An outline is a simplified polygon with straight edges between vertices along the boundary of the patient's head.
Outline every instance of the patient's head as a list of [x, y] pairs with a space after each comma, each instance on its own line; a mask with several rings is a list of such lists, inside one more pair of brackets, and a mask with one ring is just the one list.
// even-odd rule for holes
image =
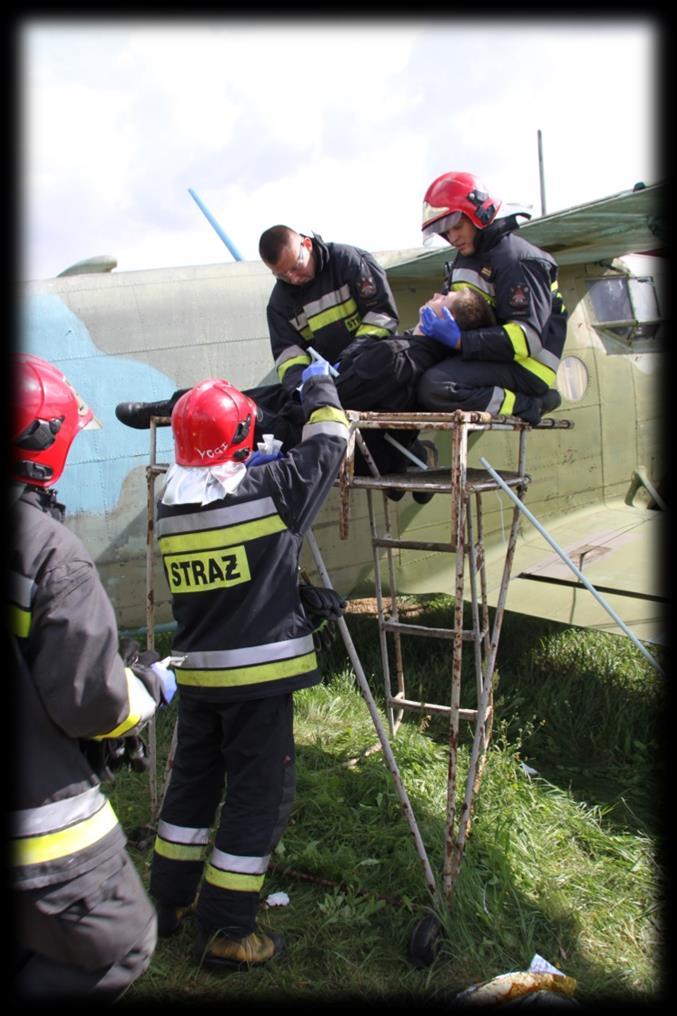
[[[446, 294], [434, 293], [431, 299], [423, 305], [431, 308], [438, 316], [442, 317], [442, 308], [446, 307], [454, 317], [461, 329], [465, 331], [490, 326], [497, 322], [490, 306], [480, 292], [467, 286], [460, 289], [451, 291]], [[421, 320], [419, 316], [419, 321], [415, 329], [416, 334], [421, 334], [420, 328]]]

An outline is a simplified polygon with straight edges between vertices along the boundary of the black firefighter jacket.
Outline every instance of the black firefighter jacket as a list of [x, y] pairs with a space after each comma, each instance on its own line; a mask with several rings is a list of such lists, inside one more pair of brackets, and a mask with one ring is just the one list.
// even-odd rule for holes
[[172, 651], [176, 678], [182, 694], [225, 703], [286, 693], [318, 682], [319, 676], [311, 625], [302, 608], [298, 585], [298, 561], [303, 540], [336, 477], [347, 445], [348, 425], [330, 377], [313, 377], [303, 386], [303, 406], [307, 420], [300, 443], [283, 458], [250, 468], [235, 492], [205, 505], [158, 505], [157, 533], [177, 625]]
[[468, 285], [478, 290], [491, 306], [499, 324], [462, 332], [461, 353], [464, 360], [480, 360], [512, 362], [541, 379], [549, 387], [553, 388], [566, 336], [566, 311], [558, 287], [556, 262], [551, 255], [530, 243], [516, 232], [517, 224], [515, 215], [493, 223], [477, 234], [475, 251], [470, 255], [457, 255], [451, 266], [450, 289], [458, 289]]
[[91, 870], [125, 846], [125, 835], [80, 746], [80, 740], [123, 737], [137, 731], [153, 714], [160, 698], [159, 681], [154, 698], [118, 655], [118, 635], [113, 609], [91, 558], [79, 539], [49, 513], [50, 496], [35, 488], [15, 486], [10, 511], [13, 536], [9, 565], [10, 649], [16, 684], [16, 763], [12, 781], [10, 822], [11, 852], [11, 880], [15, 888], [31, 890], [69, 879]]
[[370, 336], [380, 338], [394, 335], [398, 326], [398, 315], [394, 299], [384, 270], [368, 252], [352, 246], [322, 241], [321, 237], [314, 236], [312, 242], [317, 267], [315, 277], [301, 287], [277, 279], [266, 310], [272, 353], [280, 382], [290, 391], [298, 386], [303, 369], [312, 361], [307, 346], [312, 347], [332, 364], [352, 340]]

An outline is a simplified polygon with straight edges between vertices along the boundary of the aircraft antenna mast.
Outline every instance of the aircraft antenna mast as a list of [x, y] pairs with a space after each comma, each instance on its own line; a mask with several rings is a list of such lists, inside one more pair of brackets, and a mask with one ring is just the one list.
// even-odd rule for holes
[[541, 212], [542, 217], [546, 215], [545, 186], [543, 155], [542, 132], [539, 128], [537, 132], [538, 146], [539, 174], [540, 184]]

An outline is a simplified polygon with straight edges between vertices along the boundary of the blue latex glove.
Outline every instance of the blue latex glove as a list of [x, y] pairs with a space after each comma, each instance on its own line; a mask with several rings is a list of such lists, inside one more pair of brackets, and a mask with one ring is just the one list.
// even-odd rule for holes
[[427, 305], [421, 312], [421, 329], [425, 335], [433, 338], [440, 343], [452, 350], [460, 349], [461, 339], [461, 331], [454, 317], [446, 307], [442, 307], [442, 316], [441, 318]]
[[329, 376], [331, 371], [331, 366], [328, 361], [322, 359], [314, 362], [305, 368], [301, 376], [301, 381], [302, 385], [312, 377], [317, 376]]
[[159, 661], [150, 665], [153, 671], [160, 679], [162, 686], [162, 690], [163, 700], [165, 704], [169, 704], [177, 690], [177, 684], [174, 671], [163, 666]]
[[256, 450], [252, 454], [245, 462], [245, 466], [248, 468], [276, 460], [282, 457], [282, 453], [279, 451], [272, 453], [263, 452]]

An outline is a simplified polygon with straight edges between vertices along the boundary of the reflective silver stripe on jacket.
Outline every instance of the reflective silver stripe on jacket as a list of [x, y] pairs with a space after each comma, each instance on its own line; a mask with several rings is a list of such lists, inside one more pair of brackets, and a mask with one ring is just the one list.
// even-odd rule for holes
[[316, 423], [308, 423], [303, 427], [302, 434], [302, 442], [320, 434], [330, 436], [335, 436], [341, 438], [347, 442], [349, 431], [348, 427], [340, 422], [324, 421]]
[[259, 499], [206, 512], [201, 512], [163, 517], [157, 522], [157, 532], [159, 537], [188, 533], [196, 531], [207, 532], [212, 529], [218, 529], [261, 518], [276, 514], [277, 510], [273, 500], [269, 496]]
[[295, 360], [301, 358], [305, 358], [306, 360], [310, 360], [310, 356], [307, 350], [297, 345], [293, 345], [288, 347], [279, 355], [275, 361], [275, 367], [278, 368], [280, 367], [289, 360]]
[[495, 286], [477, 271], [467, 268], [452, 268], [452, 289], [460, 288], [459, 284], [467, 284], [480, 291], [490, 298], [492, 305], [495, 301]]
[[275, 661], [294, 658], [313, 651], [314, 645], [312, 634], [301, 637], [257, 646], [226, 650], [186, 652], [175, 647], [175, 652], [185, 655], [179, 669], [198, 669], [215, 670], [269, 663]]
[[264, 874], [268, 866], [270, 855], [261, 857], [236, 855], [221, 851], [214, 847], [209, 861], [216, 867], [222, 870], [236, 872], [246, 874]]
[[351, 292], [348, 284], [345, 284], [338, 289], [323, 295], [317, 299], [305, 304], [301, 314], [291, 319], [290, 322], [296, 330], [301, 331], [308, 326], [308, 318], [313, 317], [323, 312], [339, 305], [352, 298]]
[[382, 313], [369, 311], [362, 319], [362, 326], [369, 325], [373, 325], [387, 330], [393, 332], [397, 329], [398, 321], [392, 317]]
[[544, 348], [539, 332], [526, 322], [512, 320], [510, 323], [519, 327], [522, 331], [526, 340], [529, 355], [551, 369], [557, 371], [561, 359], [553, 353]]
[[102, 793], [99, 787], [93, 787], [74, 797], [53, 802], [30, 809], [16, 811], [11, 814], [12, 835], [24, 837], [43, 835], [71, 826], [89, 818], [107, 804], [107, 799]]
[[36, 587], [36, 584], [34, 580], [19, 573], [11, 570], [8, 572], [9, 584], [9, 599], [24, 609], [30, 609]]

